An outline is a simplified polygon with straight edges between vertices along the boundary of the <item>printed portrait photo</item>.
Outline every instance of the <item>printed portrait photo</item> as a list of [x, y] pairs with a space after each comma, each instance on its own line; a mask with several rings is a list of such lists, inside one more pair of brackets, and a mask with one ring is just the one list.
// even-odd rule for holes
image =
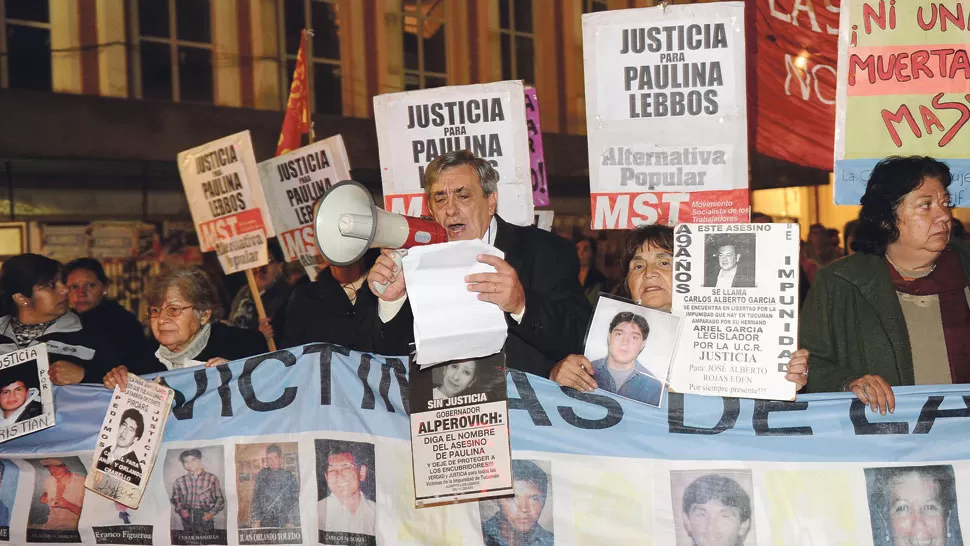
[[112, 443], [105, 447], [99, 452], [95, 468], [111, 476], [116, 477], [134, 485], [141, 485], [143, 473], [140, 454], [145, 451], [140, 442], [144, 436], [146, 426], [143, 412], [133, 408], [128, 408], [122, 412], [116, 427], [117, 433]]
[[[240, 529], [277, 528], [299, 528], [301, 519], [299, 506], [300, 480], [298, 460], [298, 444], [294, 442], [243, 444], [235, 445], [236, 477], [238, 504], [238, 525]], [[256, 457], [265, 458], [267, 464], [255, 472], [243, 465]]]
[[[418, 364], [412, 360], [409, 381], [412, 411], [425, 411], [429, 409], [428, 400], [447, 400], [460, 396], [485, 393], [488, 403], [506, 399], [506, 380], [505, 353], [503, 351], [492, 355], [476, 359], [445, 362], [422, 370]], [[455, 403], [447, 406], [459, 406], [464, 404]]]
[[25, 421], [43, 415], [44, 409], [41, 398], [37, 363], [33, 361], [0, 370], [0, 410], [2, 418], [0, 422], [0, 428]]
[[28, 539], [31, 529], [49, 531], [77, 531], [78, 521], [84, 504], [86, 469], [78, 457], [53, 457], [27, 461], [34, 467], [35, 483], [28, 516]]
[[171, 509], [171, 526], [173, 543], [184, 543], [225, 544], [226, 512], [224, 447], [220, 445], [188, 448], [171, 448], [166, 451], [163, 466], [163, 478]]
[[320, 542], [326, 544], [377, 544], [374, 538], [377, 517], [374, 445], [369, 443], [324, 439], [317, 439], [315, 443], [318, 503], [317, 510]]
[[919, 544], [938, 546], [963, 546], [963, 541], [959, 522], [954, 472], [951, 465], [933, 465], [877, 468], [865, 469], [870, 519], [874, 543], [897, 546]]
[[743, 288], [756, 287], [756, 242], [757, 238], [755, 233], [734, 233], [728, 234], [718, 233], [704, 235], [705, 268], [704, 287], [717, 288]]
[[756, 534], [754, 530], [753, 510], [752, 479], [750, 470], [700, 470], [678, 471], [670, 471], [671, 495], [675, 526], [677, 546], [756, 546]]
[[11, 514], [13, 507], [16, 495], [19, 478], [20, 470], [12, 461], [0, 459], [0, 527], [9, 527]]
[[600, 389], [656, 407], [660, 407], [666, 387], [666, 381], [674, 353], [680, 319], [670, 314], [645, 308], [631, 303], [602, 295], [597, 302], [587, 335], [584, 354], [592, 365], [593, 378]]
[[518, 460], [512, 460], [512, 468], [514, 496], [480, 501], [479, 504], [483, 539], [485, 546], [514, 546], [519, 545], [542, 546], [552, 546], [554, 542], [551, 462], [547, 461]]

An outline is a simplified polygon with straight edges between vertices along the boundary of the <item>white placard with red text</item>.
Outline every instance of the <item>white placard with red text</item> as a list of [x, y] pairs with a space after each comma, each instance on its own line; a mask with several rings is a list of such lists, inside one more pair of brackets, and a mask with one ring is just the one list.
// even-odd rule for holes
[[243, 131], [179, 153], [177, 160], [179, 170], [202, 251], [215, 251], [225, 273], [229, 274], [268, 264], [266, 239], [275, 235], [263, 194], [249, 131]]
[[643, 224], [693, 222], [715, 223], [746, 222], [749, 218], [744, 21], [743, 2], [720, 3], [608, 11], [583, 15], [592, 229], [629, 229]]
[[499, 173], [498, 214], [508, 222], [526, 226], [534, 223], [531, 169], [523, 85], [519, 80], [484, 84], [447, 87], [374, 96], [375, 119], [378, 138], [385, 208], [390, 211], [415, 216], [427, 214], [427, 206], [424, 202], [424, 169], [435, 157], [450, 151], [467, 149], [490, 162]]
[[311, 279], [316, 278], [316, 267], [325, 261], [316, 243], [313, 228], [313, 215], [314, 205], [334, 183], [350, 179], [350, 167], [343, 140], [339, 134], [262, 162], [258, 166], [265, 194], [284, 257], [287, 262], [300, 261]]

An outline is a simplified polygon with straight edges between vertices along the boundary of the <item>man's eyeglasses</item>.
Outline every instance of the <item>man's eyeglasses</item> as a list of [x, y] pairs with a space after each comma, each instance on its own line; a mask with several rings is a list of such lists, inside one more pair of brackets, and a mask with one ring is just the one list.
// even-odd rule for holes
[[164, 314], [168, 318], [175, 318], [182, 314], [185, 310], [193, 308], [195, 306], [183, 306], [169, 305], [164, 307], [150, 307], [149, 310], [150, 318], [157, 318]]

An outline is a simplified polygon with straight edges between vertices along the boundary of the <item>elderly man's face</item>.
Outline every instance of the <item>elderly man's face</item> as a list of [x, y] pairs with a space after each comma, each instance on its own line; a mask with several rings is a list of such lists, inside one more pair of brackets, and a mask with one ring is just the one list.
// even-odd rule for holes
[[725, 245], [718, 248], [718, 255], [719, 265], [721, 269], [727, 271], [734, 270], [739, 260], [739, 256], [734, 245]]
[[16, 381], [0, 388], [0, 408], [4, 411], [13, 411], [21, 407], [26, 400], [28, 390], [22, 381]]
[[137, 427], [137, 422], [132, 418], [130, 417], [123, 420], [119, 426], [117, 441], [117, 447], [126, 448], [132, 445], [136, 439]]
[[520, 533], [526, 533], [530, 531], [536, 526], [545, 502], [541, 492], [532, 481], [516, 480], [513, 485], [515, 494], [513, 498], [503, 498], [498, 501], [500, 509], [505, 517], [516, 531]]
[[911, 472], [895, 479], [891, 493], [889, 512], [889, 517], [894, 546], [910, 546], [914, 545], [933, 546], [945, 546], [947, 522], [943, 507], [939, 499], [940, 493], [938, 483], [934, 480]]
[[326, 474], [326, 481], [329, 488], [338, 499], [345, 502], [359, 492], [360, 482], [366, 478], [366, 466], [362, 465], [358, 468], [352, 453], [337, 453], [329, 456]]
[[644, 347], [645, 343], [645, 339], [640, 328], [635, 324], [631, 322], [624, 322], [617, 325], [610, 333], [608, 341], [608, 348], [609, 354], [613, 361], [619, 364], [632, 364], [636, 359]]
[[442, 172], [430, 189], [430, 199], [429, 208], [434, 219], [447, 230], [449, 241], [481, 239], [485, 234], [497, 207], [497, 192], [485, 197], [477, 172], [471, 167], [466, 165], [448, 169]]
[[702, 504], [695, 504], [691, 506], [684, 523], [685, 527], [695, 546], [737, 546], [742, 544], [750, 528], [750, 520], [742, 521], [740, 509], [724, 505], [720, 500], [712, 500]]

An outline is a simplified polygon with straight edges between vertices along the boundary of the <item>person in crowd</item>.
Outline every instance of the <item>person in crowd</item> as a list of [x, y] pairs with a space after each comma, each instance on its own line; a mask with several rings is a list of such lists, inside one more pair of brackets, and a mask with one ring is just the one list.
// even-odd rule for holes
[[[631, 299], [639, 305], [670, 313], [672, 304], [673, 270], [673, 248], [674, 244], [673, 227], [653, 224], [640, 227], [629, 233], [622, 260], [623, 267], [628, 273], [617, 291], [617, 295]], [[570, 354], [555, 365], [548, 377], [561, 385], [584, 391], [591, 391], [597, 388], [598, 382], [594, 377], [595, 371], [590, 361], [581, 354]], [[787, 369], [786, 379], [796, 384], [798, 391], [805, 386], [808, 376], [808, 353], [803, 349], [793, 353]]]
[[843, 234], [844, 243], [843, 248], [843, 252], [846, 257], [854, 253], [851, 247], [855, 237], [856, 230], [858, 229], [859, 222], [856, 218], [855, 220], [851, 220], [844, 225]]
[[[159, 277], [150, 288], [146, 298], [149, 305], [151, 330], [159, 345], [154, 354], [161, 369], [175, 369], [202, 364], [214, 366], [238, 359], [263, 353], [268, 350], [266, 338], [259, 332], [229, 326], [218, 321], [222, 309], [220, 305], [215, 287], [207, 274], [199, 268], [189, 267], [174, 270]], [[117, 384], [124, 389], [127, 383], [128, 368], [123, 365], [111, 370], [104, 378], [104, 386], [113, 390]]]
[[0, 371], [0, 410], [2, 410], [2, 419], [0, 419], [0, 426], [8, 426], [15, 423], [27, 421], [43, 414], [44, 409], [40, 398], [39, 385], [36, 369], [32, 367], [25, 371], [23, 366], [17, 366]]
[[[950, 467], [935, 465], [929, 466], [891, 467], [873, 469], [873, 488], [870, 492], [870, 508], [874, 521], [881, 524], [879, 540], [884, 539], [894, 546], [908, 546], [916, 544], [931, 546], [954, 546], [963, 544], [959, 531], [959, 520], [955, 516], [956, 497], [954, 476]], [[878, 531], [874, 525], [874, 535]]]
[[693, 481], [685, 488], [682, 502], [683, 524], [693, 546], [743, 546], [746, 538], [751, 529], [751, 519], [752, 511], [750, 497], [736, 481], [728, 477], [713, 474], [703, 476]]
[[291, 472], [282, 468], [283, 456], [280, 446], [276, 444], [271, 444], [265, 449], [267, 467], [261, 469], [255, 478], [255, 483], [251, 507], [251, 514], [254, 528], [291, 528], [300, 526], [299, 502], [299, 483]]
[[128, 408], [121, 414], [115, 444], [105, 447], [100, 454], [95, 468], [108, 474], [119, 477], [135, 485], [140, 484], [142, 479], [142, 468], [133, 444], [142, 438], [145, 428], [144, 419], [140, 411], [134, 408]]
[[514, 497], [498, 499], [499, 510], [495, 515], [482, 523], [482, 530], [485, 546], [552, 546], [554, 542], [554, 534], [540, 525], [539, 520], [548, 496], [548, 476], [540, 467], [531, 461], [523, 460], [512, 460], [512, 466]]
[[774, 223], [774, 219], [770, 216], [766, 214], [759, 212], [751, 212], [751, 223]]
[[[510, 328], [506, 348], [508, 365], [546, 378], [556, 361], [569, 354], [581, 352], [582, 342], [590, 315], [590, 307], [578, 278], [578, 261], [574, 247], [566, 240], [533, 226], [522, 227], [507, 223], [496, 214], [498, 202], [498, 174], [488, 162], [467, 151], [455, 151], [440, 155], [427, 166], [425, 194], [433, 218], [445, 228], [451, 241], [479, 239], [504, 251], [505, 259], [487, 255], [478, 256], [480, 261], [495, 268], [495, 272], [473, 274], [466, 277], [469, 290], [479, 294], [479, 299], [495, 304], [504, 311]], [[408, 346], [413, 340], [413, 317], [406, 298], [407, 294], [403, 272], [393, 261], [391, 251], [384, 250], [367, 277], [369, 287], [379, 283], [390, 283], [378, 301], [379, 335], [394, 340], [394, 351], [386, 354], [408, 354]]]
[[721, 288], [742, 287], [755, 287], [755, 277], [753, 268], [749, 266], [752, 257], [743, 254], [736, 238], [729, 236], [722, 236], [716, 244], [716, 255], [708, 256], [705, 265], [705, 281], [704, 286]]
[[40, 465], [45, 467], [50, 475], [44, 479], [43, 490], [38, 502], [49, 506], [49, 512], [45, 523], [36, 527], [47, 530], [76, 530], [82, 509], [85, 490], [84, 483], [85, 477], [74, 472], [60, 459], [51, 458], [39, 460]]
[[[10, 508], [4, 502], [0, 501], [0, 527], [9, 527], [10, 523]], [[5, 471], [8, 463], [0, 461], [0, 487], [2, 487]]]
[[828, 228], [826, 231], [826, 236], [828, 241], [825, 247], [824, 254], [825, 264], [830, 263], [846, 255], [843, 249], [840, 245], [840, 235], [838, 230], [834, 228]]
[[966, 233], [965, 228], [962, 222], [956, 218], [951, 218], [951, 238], [955, 240], [966, 240]]
[[[46, 342], [50, 361], [49, 376], [54, 384], [60, 385], [101, 382], [105, 374], [120, 362], [118, 355], [108, 339], [100, 332], [84, 327], [80, 318], [68, 309], [68, 291], [62, 280], [60, 262], [35, 254], [23, 254], [7, 260], [0, 269], [0, 303], [5, 314], [0, 319], [0, 354], [9, 352]], [[154, 370], [145, 368], [143, 362], [135, 362], [130, 365], [136, 373], [147, 373]]]
[[468, 389], [476, 381], [477, 363], [474, 359], [447, 363], [432, 370], [434, 384], [433, 399], [445, 399], [457, 396]]
[[186, 472], [174, 481], [170, 502], [181, 520], [183, 530], [191, 532], [204, 532], [213, 530], [215, 526], [214, 517], [226, 507], [225, 497], [218, 477], [205, 469], [202, 463], [202, 452], [196, 448], [183, 451], [178, 457]]
[[849, 391], [880, 414], [894, 411], [895, 400], [892, 385], [970, 383], [970, 310], [967, 299], [968, 276], [970, 272], [970, 249], [964, 241], [951, 240], [950, 170], [944, 163], [928, 157], [886, 157], [873, 169], [861, 202], [862, 207], [852, 248], [857, 252], [819, 271], [800, 316], [800, 341], [808, 353], [812, 372], [808, 387], [812, 392]]
[[316, 280], [295, 287], [286, 308], [285, 330], [283, 337], [283, 346], [290, 347], [316, 342], [329, 342], [355, 350], [383, 354], [380, 339], [374, 336], [377, 317], [377, 298], [364, 286], [368, 269], [374, 264], [380, 252], [375, 248], [366, 253], [361, 260], [346, 266], [329, 265], [319, 269]]
[[607, 278], [598, 270], [596, 266], [597, 244], [595, 239], [588, 237], [577, 241], [576, 246], [577, 255], [579, 262], [579, 281], [583, 287], [585, 293], [590, 305], [595, 306], [601, 291], [605, 291], [607, 286]]
[[144, 327], [135, 315], [117, 303], [106, 298], [108, 281], [102, 266], [97, 260], [90, 258], [79, 258], [70, 262], [64, 267], [63, 276], [68, 292], [70, 308], [80, 317], [84, 328], [98, 332], [114, 346], [120, 363], [140, 363], [145, 367], [154, 367], [151, 344], [146, 337]]
[[607, 338], [608, 354], [602, 358], [591, 362], [594, 375], [597, 379], [598, 388], [655, 406], [659, 406], [663, 390], [663, 383], [653, 375], [637, 360], [645, 345], [650, 329], [645, 317], [629, 312], [620, 312], [611, 321]]
[[367, 498], [361, 490], [361, 483], [367, 479], [368, 469], [365, 464], [360, 464], [353, 453], [349, 451], [334, 451], [328, 454], [324, 477], [330, 494], [318, 501], [317, 508], [319, 529], [324, 531], [360, 534], [374, 536], [376, 521], [376, 501]]
[[259, 319], [253, 295], [248, 284], [241, 287], [232, 302], [228, 319], [229, 325], [244, 329], [257, 330], [264, 334], [267, 340], [275, 339], [278, 345], [282, 343], [283, 323], [286, 303], [289, 299], [292, 288], [284, 274], [284, 258], [282, 250], [276, 239], [270, 239], [268, 243], [269, 264], [254, 269], [253, 274], [267, 318]]

